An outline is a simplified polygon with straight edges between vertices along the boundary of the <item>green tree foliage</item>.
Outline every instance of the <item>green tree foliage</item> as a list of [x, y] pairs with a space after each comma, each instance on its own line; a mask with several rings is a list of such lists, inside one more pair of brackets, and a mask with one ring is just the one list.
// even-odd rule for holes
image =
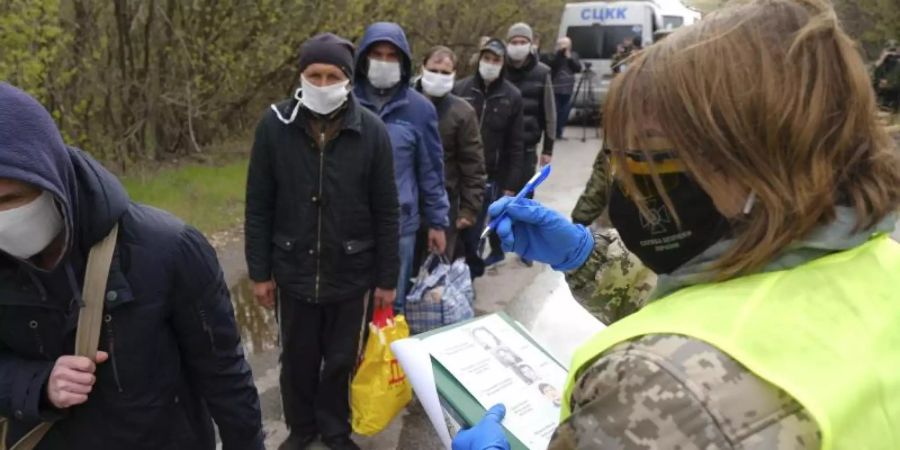
[[70, 36], [64, 32], [58, 20], [59, 14], [59, 1], [34, 2], [27, 0], [8, 0], [0, 3], [0, 57], [0, 79], [13, 80], [21, 85], [29, 88], [36, 95], [46, 99], [53, 90], [52, 85], [60, 82], [60, 75], [50, 71], [69, 41]]
[[867, 55], [873, 59], [877, 58], [883, 49], [889, 42], [900, 39], [900, 0], [832, 0], [846, 30], [855, 38], [859, 40]]
[[[900, 0], [831, 0], [844, 27], [852, 37], [858, 40], [869, 59], [876, 59], [886, 44], [892, 41], [900, 40]], [[729, 3], [729, 0], [685, 0], [686, 3], [704, 12], [710, 12]], [[738, 2], [743, 0], [732, 0]]]
[[0, 4], [0, 77], [38, 97], [56, 117], [68, 142], [78, 145], [124, 170], [144, 160], [204, 152], [212, 142], [246, 134], [268, 104], [286, 96], [296, 84], [297, 51], [304, 40], [318, 32], [331, 31], [357, 41], [368, 24], [383, 19], [403, 24], [418, 56], [435, 44], [447, 44], [466, 55], [474, 51], [479, 35], [503, 35], [507, 26], [518, 20], [530, 21], [540, 33], [555, 35], [564, 0], [504, 0], [485, 2], [478, 0], [172, 0], [2, 0]]
[[[465, 60], [476, 51], [480, 35], [504, 37], [507, 26], [518, 21], [528, 21], [543, 38], [544, 48], [552, 46], [565, 0], [42, 0], [0, 0], [0, 77], [30, 92], [44, 103], [58, 121], [67, 140], [124, 169], [141, 161], [206, 152], [211, 143], [245, 135], [267, 105], [288, 95], [296, 84], [297, 51], [304, 40], [319, 32], [330, 31], [358, 42], [367, 24], [382, 20], [398, 22], [406, 29], [419, 63], [421, 55], [434, 44], [448, 45], [459, 53], [462, 72], [466, 73]], [[900, 5], [897, 0], [833, 0], [848, 30], [864, 43], [870, 57], [876, 58], [885, 42], [900, 35]], [[694, 0], [699, 7], [714, 8], [723, 0]]]

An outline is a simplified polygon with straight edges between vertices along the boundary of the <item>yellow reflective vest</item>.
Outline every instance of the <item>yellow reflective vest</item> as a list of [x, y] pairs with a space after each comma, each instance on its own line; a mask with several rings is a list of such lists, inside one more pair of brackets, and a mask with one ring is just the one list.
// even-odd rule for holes
[[702, 340], [722, 350], [757, 375], [790, 394], [815, 418], [822, 433], [822, 449], [900, 449], [900, 244], [881, 234], [853, 249], [828, 255], [792, 269], [747, 276], [723, 282], [689, 287], [656, 301], [594, 336], [575, 353], [564, 398], [563, 420], [571, 414], [569, 403], [576, 378], [605, 351], [619, 343], [647, 334], [679, 334]]

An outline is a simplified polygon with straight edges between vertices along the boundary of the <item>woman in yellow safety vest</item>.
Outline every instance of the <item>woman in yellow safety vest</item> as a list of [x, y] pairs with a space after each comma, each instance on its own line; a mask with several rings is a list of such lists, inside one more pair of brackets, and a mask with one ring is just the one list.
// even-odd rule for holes
[[[614, 178], [608, 213], [624, 245], [660, 276], [650, 304], [596, 335], [576, 352], [563, 399], [563, 420], [550, 443], [550, 449], [900, 449], [900, 244], [890, 239], [900, 205], [900, 163], [896, 146], [877, 122], [875, 100], [862, 58], [825, 0], [749, 0], [731, 5], [645, 49], [614, 83], [604, 107], [605, 143]], [[506, 249], [565, 271], [577, 269], [595, 252], [604, 252], [609, 243], [536, 202], [503, 199], [492, 205], [492, 216], [506, 209], [508, 216], [497, 228]], [[454, 449], [508, 449], [500, 424], [505, 410], [498, 404], [478, 425], [457, 435]]]

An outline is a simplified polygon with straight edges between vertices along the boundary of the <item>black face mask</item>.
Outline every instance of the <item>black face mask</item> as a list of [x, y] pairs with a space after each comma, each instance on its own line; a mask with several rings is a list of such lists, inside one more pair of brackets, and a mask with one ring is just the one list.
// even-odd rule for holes
[[623, 192], [618, 182], [614, 182], [609, 205], [609, 216], [628, 250], [635, 254], [647, 267], [657, 274], [668, 274], [702, 253], [730, 232], [730, 226], [726, 218], [720, 214], [705, 191], [685, 175], [678, 175], [676, 186], [667, 190], [669, 196], [681, 222], [680, 228], [660, 197], [652, 197], [647, 201], [652, 221], [646, 218], [640, 213], [637, 205]]

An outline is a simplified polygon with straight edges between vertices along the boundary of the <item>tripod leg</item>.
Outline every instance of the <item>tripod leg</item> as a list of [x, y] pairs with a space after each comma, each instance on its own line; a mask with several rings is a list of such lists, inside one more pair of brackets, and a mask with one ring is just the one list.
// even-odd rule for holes
[[[592, 103], [593, 97], [592, 85], [593, 71], [588, 70], [583, 73], [581, 80], [583, 89], [585, 89], [583, 94], [585, 98], [583, 103], [588, 106], [586, 109], [587, 123], [583, 124], [582, 131], [582, 143], [586, 142], [587, 138], [587, 129], [590, 125], [590, 121], [592, 120], [593, 102]], [[586, 83], [583, 82], [587, 79]]]
[[[600, 106], [598, 101], [596, 105], [591, 101], [592, 107], [592, 112], [596, 106], [597, 115], [592, 115], [591, 119], [595, 121], [593, 125], [595, 132], [595, 138], [600, 140]], [[590, 100], [594, 100], [593, 99], [593, 72], [589, 70], [590, 76], [588, 80], [588, 89]], [[586, 132], [586, 128], [584, 131]]]

